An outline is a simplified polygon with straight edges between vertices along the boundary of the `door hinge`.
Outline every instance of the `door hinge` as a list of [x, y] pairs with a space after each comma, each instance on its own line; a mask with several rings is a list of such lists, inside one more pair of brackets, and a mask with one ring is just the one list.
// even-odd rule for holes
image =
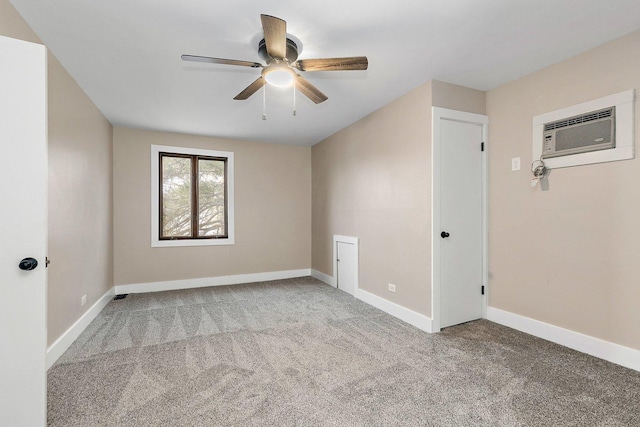
[[486, 143], [482, 142], [481, 143], [481, 151], [484, 151], [484, 144]]
[[481, 294], [484, 295], [485, 293], [485, 287], [483, 284], [481, 287]]
[[45, 268], [49, 268], [48, 267], [51, 261], [50, 260], [48, 257], [45, 257]]

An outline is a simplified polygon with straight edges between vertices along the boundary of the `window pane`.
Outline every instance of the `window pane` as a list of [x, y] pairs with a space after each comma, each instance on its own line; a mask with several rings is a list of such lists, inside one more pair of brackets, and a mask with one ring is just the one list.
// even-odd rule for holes
[[198, 170], [199, 175], [198, 190], [199, 213], [198, 236], [226, 236], [225, 217], [225, 160], [198, 159]]
[[189, 158], [162, 156], [162, 237], [191, 237], [191, 200], [192, 196], [191, 187], [191, 159]]

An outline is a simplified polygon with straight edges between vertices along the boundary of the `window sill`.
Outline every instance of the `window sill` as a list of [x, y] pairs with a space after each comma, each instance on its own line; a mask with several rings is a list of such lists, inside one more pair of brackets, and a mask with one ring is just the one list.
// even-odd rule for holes
[[184, 240], [165, 240], [153, 239], [151, 243], [151, 247], [179, 247], [202, 246], [210, 246], [231, 245], [235, 244], [234, 238], [230, 238], [220, 239], [196, 239], [190, 240], [186, 239]]

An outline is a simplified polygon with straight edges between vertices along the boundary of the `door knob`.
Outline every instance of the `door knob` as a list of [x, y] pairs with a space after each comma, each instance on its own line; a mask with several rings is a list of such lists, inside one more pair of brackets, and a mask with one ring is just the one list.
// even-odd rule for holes
[[441, 232], [441, 237], [444, 238], [446, 238], [450, 236], [450, 234], [448, 232], [444, 231]]
[[36, 259], [32, 258], [28, 257], [30, 258], [25, 258], [19, 262], [19, 268], [22, 270], [28, 271], [33, 270], [37, 267], [38, 263]]

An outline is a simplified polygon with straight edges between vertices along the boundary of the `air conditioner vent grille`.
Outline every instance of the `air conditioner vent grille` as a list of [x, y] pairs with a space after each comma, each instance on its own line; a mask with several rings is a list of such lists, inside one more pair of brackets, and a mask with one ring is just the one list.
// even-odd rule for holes
[[544, 131], [548, 131], [562, 128], [575, 125], [589, 122], [601, 119], [612, 117], [615, 111], [615, 107], [610, 107], [605, 109], [599, 110], [568, 118], [553, 122], [547, 123], [544, 126]]

